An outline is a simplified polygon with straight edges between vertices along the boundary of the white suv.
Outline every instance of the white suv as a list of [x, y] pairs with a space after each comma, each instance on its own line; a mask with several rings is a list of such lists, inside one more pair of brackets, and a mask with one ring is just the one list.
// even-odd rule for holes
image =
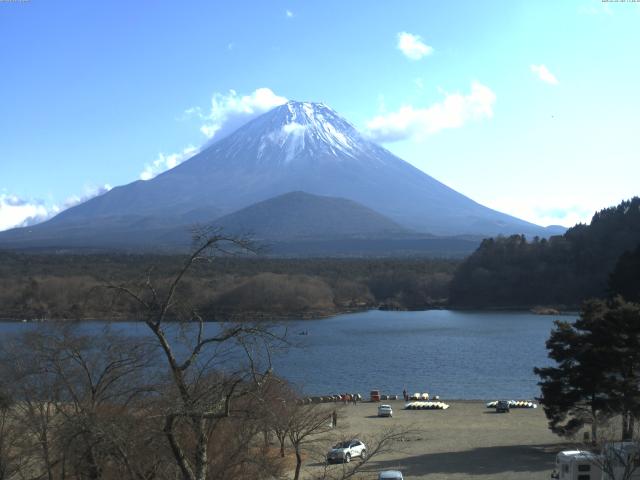
[[328, 463], [339, 462], [349, 463], [353, 457], [360, 457], [363, 461], [366, 457], [366, 447], [364, 443], [357, 439], [352, 439], [347, 441], [341, 442], [331, 448], [327, 455], [327, 459]]
[[393, 411], [391, 406], [387, 404], [383, 404], [378, 406], [378, 416], [381, 417], [392, 417], [393, 415]]

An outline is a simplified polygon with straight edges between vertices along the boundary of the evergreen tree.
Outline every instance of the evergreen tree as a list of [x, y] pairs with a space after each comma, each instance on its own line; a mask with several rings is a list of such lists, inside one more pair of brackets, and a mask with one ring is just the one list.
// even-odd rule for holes
[[586, 425], [591, 425], [593, 441], [597, 441], [597, 425], [602, 419], [618, 414], [622, 419], [622, 438], [627, 439], [632, 435], [635, 419], [640, 413], [640, 305], [624, 302], [620, 297], [608, 302], [596, 300], [585, 303], [579, 319], [573, 323], [558, 321], [546, 344], [550, 358], [556, 361], [555, 367], [534, 368], [534, 372], [541, 377], [540, 386], [543, 395], [539, 400], [544, 408], [551, 430], [560, 435], [566, 436], [574, 434]]
[[609, 279], [609, 284], [610, 292], [614, 295], [622, 295], [627, 301], [640, 302], [640, 243], [633, 252], [629, 251], [625, 252], [619, 259]]
[[546, 344], [550, 358], [556, 362], [556, 367], [535, 368], [534, 372], [541, 378], [540, 384], [542, 395], [539, 400], [549, 421], [549, 427], [555, 433], [562, 436], [571, 436], [587, 425], [591, 425], [593, 441], [597, 441], [597, 432], [598, 418], [604, 415], [607, 409], [607, 403], [602, 393], [606, 390], [606, 377], [599, 364], [598, 352], [594, 344], [597, 340], [593, 331], [594, 323], [592, 319], [597, 318], [606, 307], [600, 302], [590, 302], [585, 305], [580, 319], [573, 324], [565, 321], [557, 321]]

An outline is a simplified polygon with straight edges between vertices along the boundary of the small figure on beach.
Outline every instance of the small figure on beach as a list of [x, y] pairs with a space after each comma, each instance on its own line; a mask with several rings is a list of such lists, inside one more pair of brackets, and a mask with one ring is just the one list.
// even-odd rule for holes
[[408, 394], [406, 389], [404, 389], [403, 392], [403, 397], [405, 402], [409, 401], [408, 400]]
[[332, 417], [332, 427], [335, 428], [337, 427], [337, 414], [336, 410], [333, 410]]
[[351, 394], [351, 398], [354, 406], [358, 405], [357, 404], [357, 394]]

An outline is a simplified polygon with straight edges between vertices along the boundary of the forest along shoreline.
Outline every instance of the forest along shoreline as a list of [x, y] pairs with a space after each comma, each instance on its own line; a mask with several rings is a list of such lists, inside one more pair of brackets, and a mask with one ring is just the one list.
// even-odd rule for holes
[[[459, 259], [403, 258], [328, 258], [306, 259], [262, 258], [220, 258], [211, 263], [195, 267], [185, 279], [180, 291], [207, 321], [296, 320], [328, 318], [337, 315], [375, 310], [394, 311], [415, 311], [437, 309], [496, 311], [531, 311], [544, 314], [557, 314], [577, 311], [577, 305], [485, 305], [453, 304], [449, 298], [450, 284], [463, 261]], [[24, 253], [0, 251], [0, 321], [74, 320], [79, 321], [129, 321], [137, 317], [136, 307], [124, 298], [116, 296], [105, 286], [128, 284], [144, 281], [149, 274], [159, 284], [170, 278], [184, 260], [183, 256], [115, 253], [103, 254], [60, 254]]]
[[[181, 283], [179, 294], [207, 320], [256, 320], [314, 319], [369, 310], [418, 310], [441, 309], [491, 311], [530, 311], [534, 313], [558, 315], [577, 311], [585, 299], [607, 297], [612, 291], [632, 299], [640, 287], [636, 273], [640, 265], [640, 197], [595, 213], [590, 225], [578, 224], [559, 237], [526, 239], [523, 235], [485, 239], [474, 253], [466, 258], [391, 257], [387, 258], [306, 258], [222, 257], [193, 266]], [[138, 317], [135, 304], [105, 287], [109, 285], [135, 285], [150, 279], [157, 285], [165, 285], [182, 265], [185, 257], [181, 255], [114, 253], [32, 253], [0, 250], [0, 319], [127, 320]]]
[[[180, 293], [207, 321], [226, 320], [263, 320], [314, 319], [375, 309], [388, 310], [423, 310], [446, 307], [449, 286], [460, 259], [398, 258], [340, 258], [301, 259], [243, 258], [217, 258], [213, 262], [194, 266], [182, 283]], [[150, 276], [158, 285], [165, 284], [182, 264], [184, 257], [179, 255], [87, 254], [57, 254], [0, 252], [0, 318], [7, 320], [130, 320], [138, 317], [136, 307], [129, 300], [104, 287], [111, 285], [136, 285]]]

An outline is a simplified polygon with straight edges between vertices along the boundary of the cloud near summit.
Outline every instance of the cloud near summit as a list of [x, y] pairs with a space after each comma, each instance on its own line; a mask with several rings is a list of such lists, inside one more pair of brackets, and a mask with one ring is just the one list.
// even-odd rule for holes
[[210, 139], [214, 138], [219, 139], [231, 133], [239, 127], [254, 118], [274, 108], [287, 102], [287, 98], [277, 95], [270, 88], [258, 88], [250, 94], [241, 96], [234, 90], [230, 90], [227, 94], [214, 93], [212, 97], [209, 112], [205, 113], [198, 107], [187, 110], [186, 115], [194, 114], [204, 121], [199, 130]]
[[490, 88], [477, 82], [472, 82], [470, 94], [464, 95], [459, 93], [447, 94], [443, 100], [430, 106], [422, 108], [417, 108], [410, 105], [403, 106], [396, 111], [377, 116], [367, 122], [367, 133], [370, 138], [379, 142], [390, 142], [411, 139], [420, 139], [446, 129], [461, 127], [468, 122], [492, 118], [493, 114], [493, 106], [496, 100], [496, 95]]

